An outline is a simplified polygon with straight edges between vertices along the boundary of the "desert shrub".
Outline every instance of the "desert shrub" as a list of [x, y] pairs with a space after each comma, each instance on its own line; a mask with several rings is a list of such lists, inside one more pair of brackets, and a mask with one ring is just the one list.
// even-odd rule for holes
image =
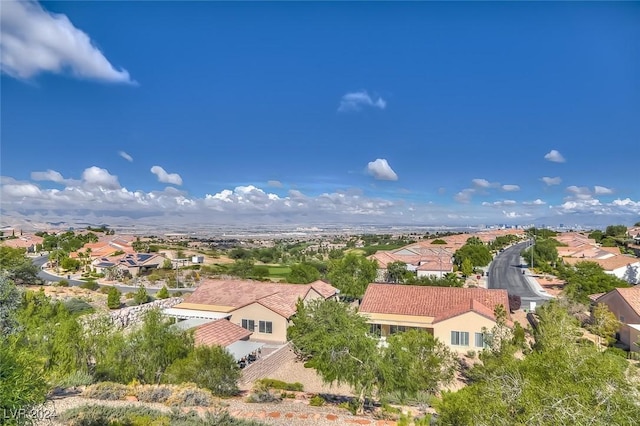
[[77, 298], [73, 298], [64, 302], [64, 307], [70, 312], [68, 313], [79, 315], [94, 312], [94, 308], [90, 304], [83, 300]]
[[120, 308], [121, 302], [120, 303], [121, 297], [121, 292], [115, 287], [110, 287], [108, 292], [107, 305], [109, 309], [116, 309]]
[[281, 398], [284, 399], [288, 398], [289, 399], [295, 399], [296, 395], [295, 393], [291, 393], [285, 392], [283, 391], [280, 395]]
[[351, 413], [351, 414], [356, 415], [358, 412], [359, 408], [359, 404], [356, 400], [352, 399], [348, 400], [350, 401], [346, 401], [339, 404], [338, 407], [341, 408], [345, 409]]
[[325, 400], [319, 395], [314, 395], [309, 401], [309, 405], [314, 406], [322, 406], [325, 404]]
[[173, 293], [173, 297], [179, 297], [183, 295], [183, 292], [181, 291], [177, 291]]
[[99, 289], [99, 286], [97, 282], [93, 280], [89, 280], [80, 285], [80, 287], [85, 289], [94, 290], [94, 291]]
[[86, 388], [82, 395], [87, 398], [90, 398], [102, 400], [119, 400], [124, 398], [129, 392], [129, 388], [125, 385], [112, 382], [100, 382]]
[[142, 402], [155, 403], [163, 403], [167, 401], [173, 393], [173, 389], [171, 387], [162, 385], [156, 386], [145, 386], [139, 389], [136, 393], [138, 400]]
[[205, 389], [201, 389], [192, 384], [188, 384], [183, 387], [176, 388], [170, 397], [167, 399], [166, 404], [170, 406], [180, 407], [197, 406], [210, 407], [214, 402], [214, 398], [211, 392]]
[[289, 391], [303, 391], [304, 387], [302, 383], [297, 382], [293, 383], [288, 383], [283, 381], [267, 378], [257, 380], [257, 384], [262, 385], [268, 388]]
[[202, 416], [193, 410], [185, 412], [175, 410], [169, 413], [164, 413], [158, 410], [140, 406], [122, 406], [116, 407], [100, 405], [92, 405], [88, 404], [65, 411], [59, 418], [65, 425], [74, 426], [102, 426], [106, 425], [119, 426], [163, 426], [167, 425], [178, 426], [261, 426], [262, 424], [254, 421], [234, 418], [225, 411], [214, 413], [207, 412]]
[[104, 287], [100, 287], [100, 289], [98, 291], [103, 294], [108, 294], [110, 290], [113, 287], [105, 286]]
[[156, 294], [156, 298], [161, 299], [166, 299], [170, 297], [168, 290], [166, 286], [163, 286]]
[[262, 403], [281, 402], [282, 398], [279, 396], [271, 392], [268, 387], [259, 381], [254, 384], [252, 393], [247, 397], [246, 401], [250, 403]]
[[86, 386], [90, 385], [94, 382], [94, 378], [91, 374], [78, 370], [77, 370], [59, 379], [54, 381], [53, 386], [64, 389], [73, 387], [82, 386]]
[[133, 299], [135, 296], [135, 294], [131, 292], [129, 292], [125, 294], [125, 298], [128, 299]]
[[63, 279], [54, 284], [54, 286], [63, 287], [69, 287], [69, 281], [65, 279]]
[[466, 355], [467, 357], [472, 359], [475, 358], [476, 354], [477, 353], [473, 350], [468, 350], [466, 353]]

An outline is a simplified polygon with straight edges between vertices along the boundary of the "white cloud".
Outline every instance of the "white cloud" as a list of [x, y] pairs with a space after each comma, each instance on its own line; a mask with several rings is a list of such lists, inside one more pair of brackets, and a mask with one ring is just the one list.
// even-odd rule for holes
[[514, 205], [518, 203], [514, 200], [498, 200], [500, 201], [490, 202], [482, 202], [483, 207], [484, 206], [501, 206]]
[[133, 157], [124, 151], [118, 151], [118, 155], [126, 160], [130, 162], [133, 162]]
[[552, 162], [564, 163], [566, 161], [565, 159], [559, 151], [556, 150], [552, 150], [544, 156], [545, 159]]
[[50, 181], [58, 183], [64, 182], [65, 180], [59, 172], [49, 169], [43, 172], [41, 171], [37, 171], [31, 172], [31, 179], [37, 181]]
[[395, 181], [399, 178], [388, 163], [386, 159], [377, 159], [374, 161], [368, 163], [367, 168], [367, 173], [374, 177], [375, 179], [380, 180], [384, 180]]
[[338, 108], [338, 112], [343, 112], [360, 111], [364, 107], [371, 107], [383, 110], [386, 108], [386, 102], [383, 98], [379, 97], [375, 99], [370, 96], [367, 91], [351, 92], [346, 94], [342, 97]]
[[73, 25], [66, 15], [50, 13], [35, 1], [25, 1], [3, 0], [0, 9], [0, 65], [2, 72], [19, 79], [28, 79], [43, 72], [62, 73], [67, 71], [79, 78], [118, 83], [134, 83], [125, 69], [116, 69], [93, 43], [87, 34]]
[[269, 180], [267, 183], [268, 186], [273, 187], [279, 188], [283, 187], [283, 183], [277, 180]]
[[157, 176], [159, 182], [172, 184], [180, 186], [183, 182], [181, 176], [176, 173], [168, 173], [160, 166], [155, 165], [149, 170]]
[[472, 180], [473, 185], [474, 185], [479, 188], [483, 188], [484, 189], [489, 188], [494, 185], [492, 184], [488, 181], [489, 180], [477, 178]]
[[472, 197], [476, 190], [472, 188], [466, 188], [456, 194], [454, 197], [455, 200], [460, 203], [465, 203], [465, 204], [470, 202]]
[[35, 185], [28, 183], [20, 183], [18, 184], [7, 184], [2, 186], [4, 196], [20, 198], [26, 197], [29, 198], [39, 198], [42, 194], [39, 188]]
[[577, 199], [584, 200], [591, 199], [592, 195], [588, 187], [580, 187], [573, 185], [566, 188], [567, 192], [571, 194], [567, 199]]
[[82, 174], [82, 179], [86, 186], [93, 188], [94, 187], [99, 187], [112, 190], [121, 188], [120, 187], [117, 176], [112, 175], [105, 169], [100, 168], [93, 165], [92, 167], [85, 169]]
[[502, 190], [508, 192], [520, 191], [520, 187], [517, 185], [504, 184], [506, 185], [502, 185]]
[[613, 193], [613, 190], [609, 188], [602, 186], [596, 186], [598, 185], [594, 186], [594, 193], [597, 195], [608, 195]]
[[549, 186], [554, 185], [559, 185], [562, 181], [563, 180], [559, 177], [542, 177], [541, 179], [545, 184]]
[[521, 204], [525, 205], [546, 205], [546, 202], [540, 199], [535, 199], [537, 200], [530, 201], [526, 201]]

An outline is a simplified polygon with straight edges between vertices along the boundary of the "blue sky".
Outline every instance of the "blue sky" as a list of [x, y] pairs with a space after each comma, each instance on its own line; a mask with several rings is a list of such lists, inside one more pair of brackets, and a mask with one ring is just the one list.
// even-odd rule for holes
[[2, 2], [1, 136], [2, 216], [46, 221], [56, 217], [123, 218], [225, 222], [333, 222], [451, 224], [531, 223], [537, 220], [575, 222], [594, 220], [630, 223], [640, 220], [640, 3], [550, 2], [403, 3], [329, 2], [226, 3], [220, 2]]

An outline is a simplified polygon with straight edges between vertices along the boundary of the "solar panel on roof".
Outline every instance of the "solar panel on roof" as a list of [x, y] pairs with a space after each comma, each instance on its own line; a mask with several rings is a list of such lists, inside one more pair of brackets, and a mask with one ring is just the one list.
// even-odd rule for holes
[[127, 263], [130, 265], [134, 266], [136, 264], [135, 261], [128, 259], [127, 258]]

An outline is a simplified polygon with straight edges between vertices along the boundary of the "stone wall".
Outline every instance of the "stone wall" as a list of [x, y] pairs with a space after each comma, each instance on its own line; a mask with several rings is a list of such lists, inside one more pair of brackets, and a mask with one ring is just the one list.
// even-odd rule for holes
[[289, 343], [278, 349], [278, 350], [259, 360], [251, 364], [242, 370], [242, 375], [240, 381], [240, 387], [252, 384], [255, 381], [262, 378], [268, 378], [269, 375], [281, 367], [283, 363], [295, 359], [296, 357]]
[[152, 302], [141, 305], [128, 307], [112, 311], [109, 314], [112, 323], [118, 327], [125, 328], [141, 321], [144, 313], [151, 309], [157, 308], [162, 309], [170, 308], [182, 302], [184, 300], [179, 297], [172, 297], [174, 298], [163, 299], [159, 299]]

